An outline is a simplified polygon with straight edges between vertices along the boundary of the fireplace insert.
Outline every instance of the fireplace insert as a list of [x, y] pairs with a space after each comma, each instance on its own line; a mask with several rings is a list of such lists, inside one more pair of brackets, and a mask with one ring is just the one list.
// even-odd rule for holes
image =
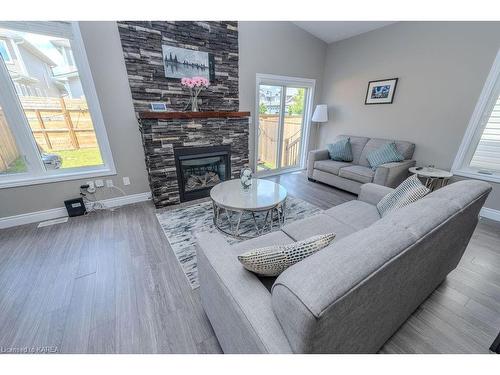
[[218, 183], [231, 178], [230, 154], [231, 150], [229, 145], [222, 145], [218, 146], [196, 147], [183, 147], [175, 148], [174, 152], [178, 181], [180, 197], [181, 202], [197, 199], [209, 196], [210, 189]]

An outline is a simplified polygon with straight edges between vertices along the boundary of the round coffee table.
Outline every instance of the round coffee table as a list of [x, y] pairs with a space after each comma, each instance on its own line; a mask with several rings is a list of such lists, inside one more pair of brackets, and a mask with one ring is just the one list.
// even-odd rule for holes
[[417, 174], [417, 176], [425, 179], [425, 186], [432, 191], [447, 185], [450, 179], [453, 175], [452, 173], [447, 171], [431, 167], [424, 167], [418, 170], [414, 167], [409, 168], [409, 172]]
[[[214, 224], [221, 232], [239, 239], [246, 238], [252, 238], [261, 235], [267, 230], [272, 231], [276, 218], [279, 228], [285, 223], [285, 217], [287, 190], [279, 184], [268, 180], [258, 179], [252, 179], [252, 183], [251, 187], [247, 189], [243, 189], [239, 179], [221, 182], [212, 188], [210, 194], [213, 204], [214, 216], [213, 220]], [[241, 220], [244, 214], [248, 214], [252, 216], [256, 231], [256, 235], [241, 235], [240, 230]], [[263, 213], [264, 218], [257, 218], [255, 213]], [[230, 228], [228, 230], [224, 229], [222, 225], [223, 223]]]

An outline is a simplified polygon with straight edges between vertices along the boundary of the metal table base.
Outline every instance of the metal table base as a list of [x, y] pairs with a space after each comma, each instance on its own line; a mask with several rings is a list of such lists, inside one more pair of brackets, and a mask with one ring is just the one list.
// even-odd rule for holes
[[[286, 200], [272, 207], [265, 210], [246, 210], [230, 209], [218, 206], [216, 202], [212, 200], [213, 209], [214, 213], [213, 222], [218, 230], [227, 235], [240, 239], [250, 239], [272, 231], [274, 227], [280, 228], [285, 224], [286, 218]], [[255, 235], [241, 234], [240, 231], [241, 230], [240, 226], [244, 214], [248, 214], [252, 216], [255, 229]], [[255, 217], [259, 213], [265, 214], [263, 219]], [[221, 226], [225, 223], [229, 230], [227, 230]]]

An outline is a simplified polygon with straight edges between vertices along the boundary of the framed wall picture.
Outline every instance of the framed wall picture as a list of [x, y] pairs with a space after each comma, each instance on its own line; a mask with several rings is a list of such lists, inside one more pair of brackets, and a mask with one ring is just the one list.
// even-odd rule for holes
[[392, 78], [390, 79], [378, 80], [369, 82], [368, 85], [365, 102], [366, 105], [371, 104], [392, 104], [398, 80], [398, 78]]
[[195, 77], [193, 76], [203, 77], [213, 82], [215, 77], [214, 58], [212, 54], [205, 52], [183, 48], [175, 47], [167, 45], [163, 45], [162, 48], [163, 60], [165, 72], [165, 77], [170, 78], [176, 78], [180, 79], [186, 77]]
[[165, 112], [167, 111], [167, 107], [166, 103], [162, 102], [151, 102], [150, 105], [151, 111], [156, 112]]

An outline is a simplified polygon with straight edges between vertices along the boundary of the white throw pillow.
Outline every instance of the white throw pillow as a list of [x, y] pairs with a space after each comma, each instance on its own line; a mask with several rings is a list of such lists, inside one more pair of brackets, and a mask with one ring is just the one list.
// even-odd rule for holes
[[277, 276], [287, 268], [327, 246], [332, 242], [335, 237], [335, 233], [314, 236], [307, 239], [286, 245], [276, 245], [252, 250], [239, 255], [238, 259], [243, 266], [248, 270], [262, 276]]
[[430, 190], [422, 184], [418, 177], [414, 174], [402, 182], [395, 190], [383, 197], [377, 205], [377, 208], [381, 216], [383, 217], [391, 212], [416, 201], [428, 194]]

